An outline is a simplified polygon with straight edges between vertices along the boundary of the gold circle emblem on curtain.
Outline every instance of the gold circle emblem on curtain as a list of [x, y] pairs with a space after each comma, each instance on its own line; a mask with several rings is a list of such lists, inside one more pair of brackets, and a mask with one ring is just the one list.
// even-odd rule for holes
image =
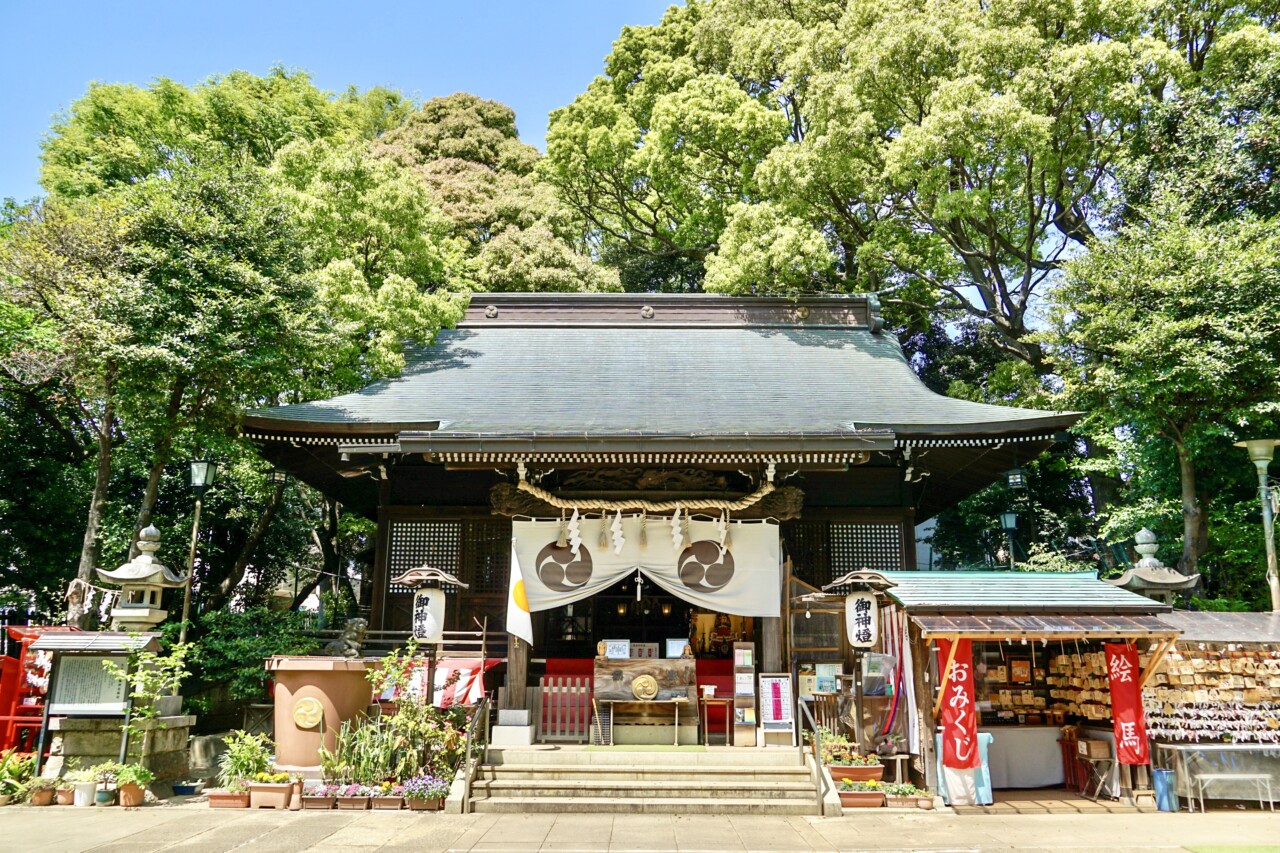
[[659, 687], [656, 679], [652, 675], [644, 674], [634, 678], [632, 685], [632, 692], [635, 697], [642, 700], [652, 700], [657, 696]]
[[323, 708], [319, 700], [313, 697], [305, 697], [296, 702], [293, 711], [293, 719], [298, 728], [307, 729], [313, 728], [318, 725], [323, 717]]

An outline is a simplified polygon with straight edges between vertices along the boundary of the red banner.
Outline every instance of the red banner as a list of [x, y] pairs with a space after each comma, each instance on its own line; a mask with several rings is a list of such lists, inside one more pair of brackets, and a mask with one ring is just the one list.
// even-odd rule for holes
[[1119, 644], [1105, 643], [1104, 647], [1110, 688], [1117, 758], [1120, 764], [1140, 765], [1149, 763], [1149, 748], [1140, 688], [1140, 667], [1137, 649], [1131, 644]]
[[[975, 711], [972, 650], [970, 640], [959, 640], [950, 671], [944, 675], [940, 722], [942, 730], [943, 752], [943, 766], [956, 769], [973, 769], [981, 765], [977, 733], [977, 719]], [[945, 666], [950, 651], [951, 640], [937, 639], [940, 665]]]

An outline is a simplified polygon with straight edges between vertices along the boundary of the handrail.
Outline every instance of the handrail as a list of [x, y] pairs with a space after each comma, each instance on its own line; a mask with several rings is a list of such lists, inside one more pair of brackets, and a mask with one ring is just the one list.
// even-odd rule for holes
[[486, 755], [489, 739], [489, 720], [490, 714], [488, 697], [484, 696], [476, 706], [474, 713], [469, 722], [466, 732], [463, 761], [465, 765], [464, 778], [464, 788], [461, 807], [461, 811], [464, 815], [470, 811], [471, 788], [476, 766], [473, 762], [473, 746], [475, 731], [478, 722], [483, 719], [485, 727], [484, 743], [480, 753], [482, 761]]
[[[813, 733], [814, 774], [817, 778], [816, 785], [818, 814], [822, 816], [826, 791], [826, 778], [822, 771], [822, 754], [821, 731], [808, 705], [802, 699], [797, 699], [797, 704], [801, 712], [801, 717], [806, 718]], [[803, 727], [801, 727], [799, 740], [801, 760], [804, 761], [804, 746]]]

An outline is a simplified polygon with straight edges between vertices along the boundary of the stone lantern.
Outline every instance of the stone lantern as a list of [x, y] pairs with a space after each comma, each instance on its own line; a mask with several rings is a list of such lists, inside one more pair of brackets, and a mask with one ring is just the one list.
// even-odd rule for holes
[[1200, 574], [1184, 575], [1175, 569], [1165, 566], [1155, 555], [1158, 549], [1155, 533], [1144, 527], [1134, 537], [1135, 549], [1141, 556], [1138, 562], [1120, 577], [1107, 582], [1172, 606], [1175, 592], [1194, 589], [1200, 578]]
[[160, 532], [153, 526], [148, 526], [140, 532], [137, 545], [140, 553], [133, 559], [113, 571], [98, 569], [98, 576], [121, 587], [119, 599], [111, 611], [112, 629], [117, 631], [140, 632], [151, 630], [168, 616], [168, 612], [161, 607], [163, 590], [183, 587], [186, 578], [173, 572], [156, 559], [155, 552], [160, 548]]

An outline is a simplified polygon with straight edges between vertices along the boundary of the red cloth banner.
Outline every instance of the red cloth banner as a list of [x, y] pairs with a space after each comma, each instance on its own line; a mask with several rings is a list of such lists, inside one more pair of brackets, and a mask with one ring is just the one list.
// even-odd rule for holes
[[[943, 752], [943, 766], [955, 769], [974, 769], [981, 765], [977, 733], [977, 719], [975, 711], [972, 649], [970, 640], [959, 640], [950, 671], [944, 675], [940, 722], [942, 730]], [[940, 666], [944, 666], [950, 654], [951, 640], [937, 639]]]
[[1141, 765], [1149, 763], [1149, 748], [1140, 688], [1140, 667], [1137, 649], [1131, 644], [1105, 643], [1104, 647], [1110, 688], [1117, 758], [1120, 764]]

